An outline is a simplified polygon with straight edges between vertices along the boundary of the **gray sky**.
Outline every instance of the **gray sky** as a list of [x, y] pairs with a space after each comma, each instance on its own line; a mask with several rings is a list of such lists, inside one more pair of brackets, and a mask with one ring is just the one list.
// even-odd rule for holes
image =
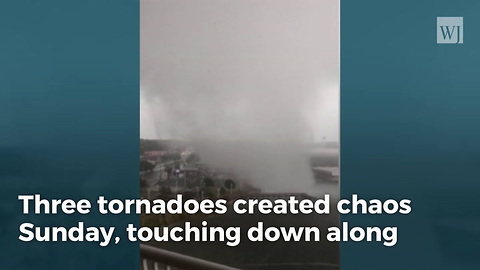
[[141, 138], [200, 138], [237, 139], [301, 139], [314, 137], [318, 142], [324, 136], [329, 140], [339, 140], [339, 0], [264, 0], [260, 1], [240, 0], [141, 0]]

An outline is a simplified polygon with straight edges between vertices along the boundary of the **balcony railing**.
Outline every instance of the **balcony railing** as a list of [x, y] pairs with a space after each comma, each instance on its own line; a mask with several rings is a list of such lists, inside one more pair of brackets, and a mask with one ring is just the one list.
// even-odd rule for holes
[[140, 249], [141, 266], [142, 270], [239, 270], [239, 269], [196, 258], [165, 250], [141, 244]]

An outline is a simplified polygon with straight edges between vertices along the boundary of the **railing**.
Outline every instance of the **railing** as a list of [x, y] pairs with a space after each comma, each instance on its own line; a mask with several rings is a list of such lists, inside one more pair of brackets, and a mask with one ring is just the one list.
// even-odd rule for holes
[[165, 250], [141, 244], [140, 245], [140, 252], [141, 264], [142, 270], [239, 270], [239, 269], [196, 258]]

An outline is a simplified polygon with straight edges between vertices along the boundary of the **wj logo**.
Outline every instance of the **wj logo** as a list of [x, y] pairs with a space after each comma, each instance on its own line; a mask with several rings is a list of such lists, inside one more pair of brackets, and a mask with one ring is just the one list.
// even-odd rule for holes
[[463, 44], [463, 17], [437, 17], [437, 44]]

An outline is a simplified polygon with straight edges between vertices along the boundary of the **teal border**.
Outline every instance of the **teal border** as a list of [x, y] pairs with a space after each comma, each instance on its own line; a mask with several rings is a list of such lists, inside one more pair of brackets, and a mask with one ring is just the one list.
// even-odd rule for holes
[[[341, 218], [356, 226], [398, 226], [398, 244], [390, 249], [378, 243], [361, 243], [349, 242], [341, 244], [341, 266], [343, 270], [360, 269], [480, 269], [480, 204], [478, 200], [480, 189], [479, 175], [480, 171], [480, 86], [480, 30], [480, 3], [476, 1], [363, 1], [341, 0], [341, 192], [344, 198], [356, 193], [365, 198], [396, 199], [408, 198], [412, 200], [413, 212], [408, 215], [351, 215]], [[464, 43], [460, 45], [436, 44], [436, 16], [464, 16]]]
[[138, 216], [103, 216], [96, 213], [86, 216], [46, 215], [21, 215], [21, 205], [17, 200], [17, 194], [39, 193], [48, 198], [86, 198], [94, 201], [99, 194], [119, 198], [138, 197], [139, 79], [139, 1], [121, 0], [84, 0], [80, 1], [58, 0], [39, 1], [15, 0], [3, 0], [0, 4], [0, 177], [2, 184], [0, 191], [0, 269], [49, 269], [136, 269], [139, 265], [139, 245], [122, 240], [117, 246], [102, 247], [92, 243], [26, 243], [18, 241], [18, 225], [29, 220], [39, 226], [74, 225], [79, 221], [98, 226], [117, 226], [119, 231], [128, 223], [138, 223]]

